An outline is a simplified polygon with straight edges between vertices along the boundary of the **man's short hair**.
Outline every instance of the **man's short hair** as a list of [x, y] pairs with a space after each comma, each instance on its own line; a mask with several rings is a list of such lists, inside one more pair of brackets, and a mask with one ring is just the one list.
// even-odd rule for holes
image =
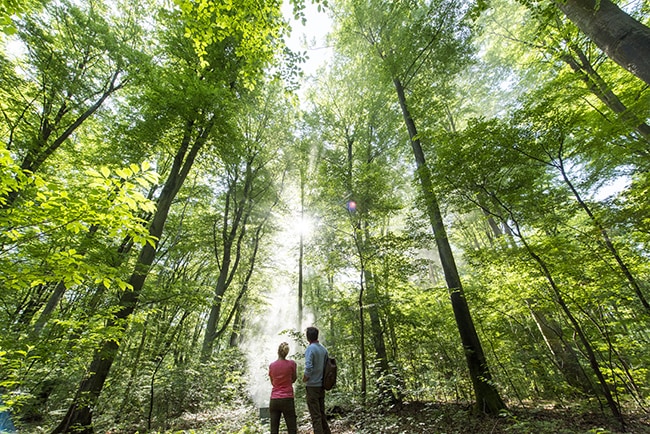
[[310, 342], [314, 342], [318, 340], [319, 332], [319, 330], [315, 327], [308, 327], [306, 330], [306, 336], [308, 341]]

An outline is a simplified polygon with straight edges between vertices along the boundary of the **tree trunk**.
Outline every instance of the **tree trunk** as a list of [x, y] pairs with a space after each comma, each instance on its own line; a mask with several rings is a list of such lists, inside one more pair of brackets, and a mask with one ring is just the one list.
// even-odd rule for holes
[[650, 29], [627, 14], [609, 0], [556, 0], [557, 7], [602, 50], [615, 62], [650, 85]]
[[[238, 178], [237, 173], [233, 176], [227, 194], [222, 226], [221, 230], [222, 252], [220, 260], [221, 266], [215, 289], [214, 297], [205, 331], [201, 354], [201, 361], [206, 362], [212, 355], [214, 343], [218, 335], [217, 330], [221, 313], [223, 298], [238, 269], [241, 258], [241, 244], [244, 238], [247, 223], [251, 213], [251, 199], [250, 194], [253, 183], [255, 172], [252, 168], [252, 161], [247, 161], [242, 197], [237, 198]], [[218, 250], [215, 243], [215, 255]], [[231, 216], [231, 204], [233, 208]]]
[[[212, 355], [214, 347], [214, 343], [217, 337], [217, 327], [221, 315], [221, 311], [223, 296], [229, 285], [226, 279], [228, 270], [223, 267], [221, 272], [219, 275], [217, 283], [215, 287], [215, 293], [206, 326], [200, 357], [201, 362], [207, 362]], [[224, 267], [229, 267], [231, 261], [224, 261]]]
[[[60, 280], [57, 284], [54, 290], [50, 296], [43, 310], [35, 323], [32, 334], [34, 336], [39, 336], [43, 328], [50, 318], [55, 309], [62, 298], [67, 288], [64, 281]], [[88, 243], [92, 243], [94, 235], [95, 235], [99, 228], [97, 225], [92, 225], [87, 234], [84, 241], [78, 249], [78, 253], [83, 256], [87, 255]]]
[[490, 414], [497, 414], [507, 407], [493, 384], [492, 379], [482, 347], [469, 310], [451, 248], [446, 232], [436, 196], [433, 191], [431, 176], [418, 136], [417, 129], [409, 111], [403, 86], [399, 79], [394, 78], [394, 84], [407, 128], [416, 162], [418, 174], [429, 217], [431, 223], [449, 292], [455, 318], [460, 335], [474, 391], [477, 407], [480, 411]]
[[369, 314], [373, 346], [375, 351], [375, 356], [378, 363], [374, 373], [376, 376], [380, 399], [386, 403], [393, 405], [399, 401], [399, 397], [395, 395], [392, 385], [389, 379], [391, 374], [388, 359], [383, 329], [379, 315], [378, 305], [379, 303], [377, 291], [375, 286], [373, 274], [366, 269], [364, 279], [366, 283], [366, 296], [369, 302], [365, 307]]
[[584, 393], [588, 395], [593, 395], [594, 389], [592, 385], [581, 366], [575, 350], [564, 340], [562, 329], [555, 321], [549, 321], [543, 313], [529, 306], [531, 314], [547, 346], [553, 357], [554, 362], [566, 380], [568, 384]]
[[[625, 422], [623, 416], [617, 403], [613, 397], [609, 386], [601, 369], [595, 352], [588, 338], [580, 324], [569, 308], [560, 289], [552, 275], [546, 263], [533, 249], [528, 243], [521, 231], [518, 222], [514, 219], [512, 219], [517, 236], [528, 253], [538, 265], [542, 274], [548, 283], [554, 296], [554, 300], [559, 306], [564, 314], [571, 324], [583, 347], [590, 365], [600, 384], [602, 393], [605, 398], [612, 413], [620, 422], [624, 428]], [[513, 214], [504, 203], [500, 204], [508, 213], [513, 218]]]
[[116, 416], [116, 421], [118, 424], [123, 421], [122, 417], [127, 414], [126, 409], [132, 396], [132, 389], [136, 383], [138, 371], [141, 365], [140, 364], [141, 359], [146, 343], [149, 320], [149, 316], [148, 314], [142, 325], [142, 331], [139, 344], [138, 344], [135, 355], [130, 361], [133, 364], [130, 372], [128, 381], [124, 390], [124, 395]]
[[[97, 402], [116, 356], [130, 317], [136, 307], [148, 273], [156, 255], [157, 245], [146, 243], [141, 250], [133, 272], [129, 280], [130, 288], [123, 292], [118, 303], [119, 308], [107, 324], [107, 329], [115, 329], [118, 333], [112, 338], [104, 341], [96, 352], [85, 377], [82, 381], [74, 399], [61, 423], [53, 430], [52, 434], [63, 433], [88, 434], [93, 433], [92, 420], [92, 410]], [[157, 208], [149, 229], [149, 234], [159, 241], [172, 203], [187, 176], [199, 151], [205, 142], [214, 122], [213, 116], [204, 128], [200, 130], [191, 147], [192, 134], [195, 130], [194, 121], [188, 121], [181, 145], [175, 156], [173, 164], [157, 203]]]
[[650, 140], [650, 125], [638, 118], [634, 113], [630, 112], [627, 108], [601, 76], [593, 67], [586, 54], [577, 46], [570, 47], [577, 57], [577, 59], [569, 54], [562, 55], [562, 58], [580, 78], [586, 85], [589, 90], [596, 96], [611, 110], [618, 115], [623, 122], [632, 126], [639, 135], [647, 141]]
[[185, 310], [178, 321], [177, 325], [173, 325], [177, 317], [178, 311], [171, 315], [169, 322], [165, 325], [165, 329], [161, 336], [161, 340], [155, 344], [155, 348], [158, 349], [158, 353], [154, 359], [154, 369], [151, 375], [148, 412], [147, 419], [147, 430], [151, 431], [153, 416], [153, 412], [155, 400], [155, 379], [159, 369], [166, 356], [169, 352], [174, 342], [182, 332], [183, 326], [185, 321], [190, 314], [190, 310]]
[[365, 403], [367, 392], [367, 373], [365, 343], [365, 330], [364, 307], [363, 297], [364, 295], [364, 268], [362, 264], [360, 275], [360, 288], [358, 300], [360, 327], [360, 344], [361, 380], [361, 388], [362, 402]]
[[279, 195], [278, 198], [268, 209], [264, 217], [257, 226], [251, 241], [252, 245], [252, 252], [248, 260], [247, 268], [238, 294], [229, 313], [226, 317], [220, 329], [216, 332], [215, 339], [223, 335], [235, 317], [239, 316], [239, 320], [235, 319], [233, 330], [229, 343], [231, 347], [242, 330], [242, 326], [237, 329], [237, 324], [241, 322], [242, 301], [244, 297], [248, 292], [249, 284], [255, 269], [256, 260], [264, 230], [274, 207], [278, 203]]
[[240, 305], [236, 306], [235, 316], [233, 322], [233, 324], [229, 340], [229, 347], [234, 348], [238, 346], [241, 342], [243, 326], [244, 324], [242, 312], [243, 312], [243, 307], [240, 303]]
[[554, 292], [556, 297], [556, 301], [573, 326], [575, 331], [584, 347], [591, 367], [598, 379], [604, 396], [613, 415], [620, 421], [623, 426], [625, 425], [623, 417], [617, 404], [612, 395], [597, 358], [593, 348], [582, 328], [572, 312], [571, 312], [545, 263], [530, 247], [522, 238], [522, 240], [528, 252], [539, 265], [542, 271]]
[[304, 213], [305, 191], [305, 181], [306, 183], [302, 168], [300, 174], [300, 206], [301, 230], [299, 236], [299, 245], [298, 278], [298, 298], [297, 302], [298, 308], [298, 320], [297, 327], [300, 331], [302, 329], [303, 315], [303, 288], [304, 278], [303, 274], [304, 260], [304, 231], [302, 230], [304, 226]]
[[[115, 84], [122, 71], [117, 70], [113, 73], [106, 86], [106, 89], [94, 103], [88, 107], [69, 125], [65, 129], [58, 137], [51, 141], [50, 137], [55, 130], [62, 128], [61, 119], [68, 111], [68, 107], [63, 103], [56, 115], [53, 123], [48, 122], [47, 113], [43, 113], [43, 116], [38, 133], [38, 137], [34, 139], [32, 145], [24, 157], [21, 163], [21, 169], [27, 173], [33, 173], [38, 171], [42, 165], [79, 127], [99, 109], [109, 96], [124, 86], [125, 82]], [[12, 190], [7, 196], [6, 202], [0, 206], [0, 209], [6, 209], [11, 207], [19, 196], [21, 191]]]
[[594, 226], [599, 232], [606, 247], [618, 265], [622, 273], [625, 277], [629, 285], [643, 306], [646, 312], [650, 312], [650, 305], [643, 292], [641, 285], [619, 253], [610, 236], [608, 231], [601, 223], [581, 196], [569, 178], [565, 167], [562, 155], [562, 145], [558, 153], [558, 160], [557, 167], [561, 174], [564, 181], [571, 191], [579, 205], [585, 212]]

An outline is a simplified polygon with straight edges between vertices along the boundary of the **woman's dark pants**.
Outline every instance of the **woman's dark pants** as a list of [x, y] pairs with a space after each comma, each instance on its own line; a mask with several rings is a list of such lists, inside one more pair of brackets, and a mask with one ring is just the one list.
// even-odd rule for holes
[[293, 398], [283, 398], [281, 399], [271, 399], [269, 408], [270, 414], [271, 430], [271, 434], [279, 434], [279, 428], [281, 415], [284, 415], [284, 419], [288, 430], [288, 434], [297, 434], [297, 427], [295, 406]]

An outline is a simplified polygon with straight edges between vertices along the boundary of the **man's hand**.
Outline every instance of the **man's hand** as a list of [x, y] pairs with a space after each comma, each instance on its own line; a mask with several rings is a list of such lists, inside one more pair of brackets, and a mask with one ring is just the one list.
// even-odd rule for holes
[[308, 377], [305, 375], [303, 375], [303, 383], [307, 382], [309, 378], [310, 377]]

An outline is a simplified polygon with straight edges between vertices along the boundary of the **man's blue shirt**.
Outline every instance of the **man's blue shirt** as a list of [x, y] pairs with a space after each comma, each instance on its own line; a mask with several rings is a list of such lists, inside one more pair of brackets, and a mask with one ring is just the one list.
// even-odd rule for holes
[[307, 348], [305, 352], [305, 370], [304, 374], [308, 377], [308, 381], [304, 384], [308, 387], [322, 387], [323, 381], [323, 373], [325, 361], [328, 354], [327, 349], [318, 342], [312, 342]]

